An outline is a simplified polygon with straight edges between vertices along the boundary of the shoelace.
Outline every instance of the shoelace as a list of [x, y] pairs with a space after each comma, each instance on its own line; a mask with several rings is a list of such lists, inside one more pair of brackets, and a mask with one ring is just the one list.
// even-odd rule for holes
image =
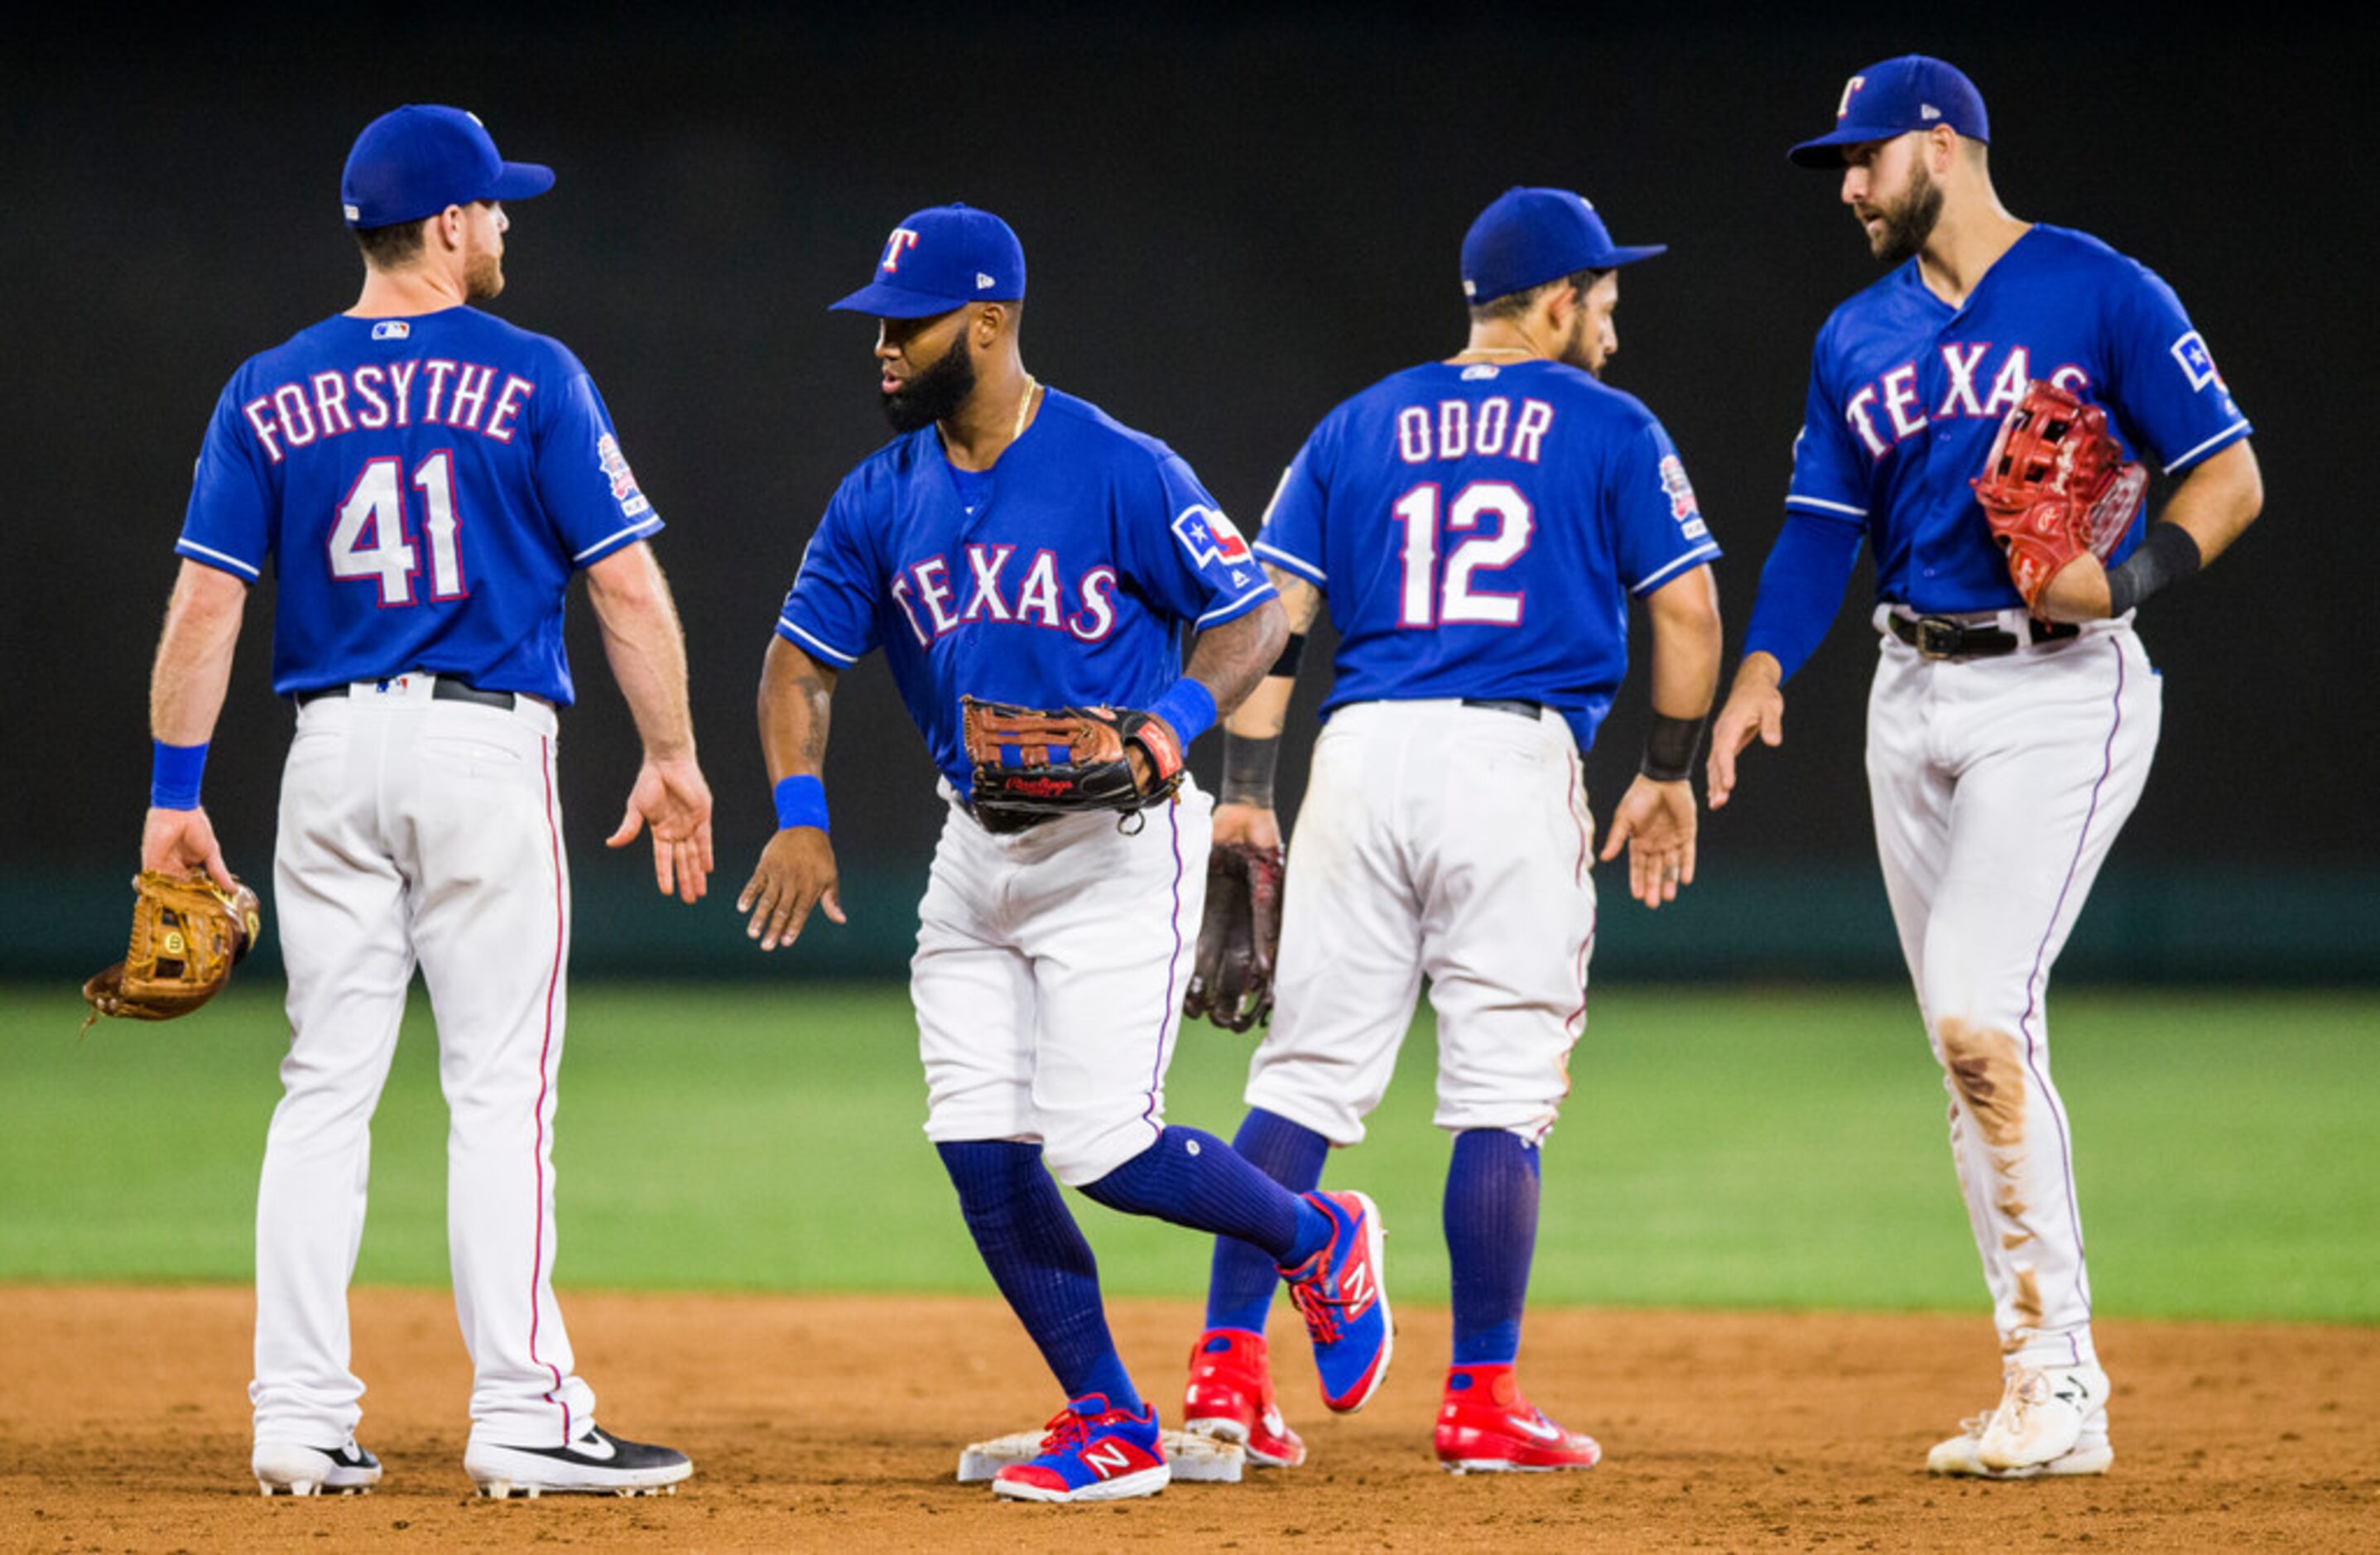
[[1054, 1452], [1077, 1445], [1087, 1440], [1089, 1422], [1070, 1408], [1062, 1409], [1045, 1424], [1045, 1434], [1039, 1445], [1043, 1452]]
[[1313, 1341], [1319, 1343], [1334, 1342], [1342, 1336], [1342, 1325], [1340, 1316], [1333, 1308], [1342, 1308], [1350, 1304], [1343, 1298], [1326, 1295], [1321, 1289], [1322, 1279], [1318, 1276], [1291, 1284], [1289, 1293], [1293, 1303], [1297, 1308]]

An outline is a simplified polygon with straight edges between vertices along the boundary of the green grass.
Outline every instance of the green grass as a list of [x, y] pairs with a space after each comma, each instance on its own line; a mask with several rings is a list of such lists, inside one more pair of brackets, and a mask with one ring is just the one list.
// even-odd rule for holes
[[[1563, 1121], [1548, 1146], [1534, 1299], [1551, 1303], [1981, 1310], [1980, 1281], [1943, 1141], [1943, 1093], [1906, 997], [1896, 990], [1686, 990], [1598, 989]], [[565, 1287], [989, 1291], [929, 1145], [908, 1007], [900, 989], [786, 983], [775, 989], [589, 984], [574, 993], [557, 1151]], [[2380, 999], [2372, 995], [2091, 992], [2057, 1001], [2058, 1072], [2071, 1111], [2098, 1306], [2108, 1315], [2380, 1320], [2380, 1135], [2370, 1120], [2380, 1077]], [[173, 1026], [100, 1025], [79, 1043], [72, 992], [0, 987], [0, 1280], [243, 1281], [249, 1277], [255, 1174], [285, 1035], [273, 987], [259, 984]], [[437, 1285], [445, 1278], [443, 1106], [426, 1005], [417, 999], [376, 1123], [371, 1207], [358, 1281]], [[1449, 1143], [1429, 1123], [1434, 1057], [1425, 1017], [1366, 1147], [1334, 1159], [1328, 1182], [1365, 1186], [1384, 1207], [1399, 1294], [1442, 1302], [1447, 1283], [1437, 1203]], [[1076, 1201], [1113, 1294], [1187, 1294], [1202, 1288], [1207, 1247], [1198, 1236]], [[1169, 1087], [1169, 1115], [1228, 1135], [1236, 1124], [1247, 1043], [1201, 1026], [1186, 1032]]]

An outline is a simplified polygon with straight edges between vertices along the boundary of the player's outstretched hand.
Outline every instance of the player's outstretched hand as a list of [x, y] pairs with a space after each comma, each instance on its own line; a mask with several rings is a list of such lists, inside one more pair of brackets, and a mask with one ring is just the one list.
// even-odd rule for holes
[[1218, 805], [1213, 813], [1213, 845], [1241, 844], [1277, 849], [1282, 845], [1277, 812], [1270, 808], [1242, 802], [1226, 802]]
[[767, 952], [797, 939], [813, 906], [822, 906], [829, 919], [840, 925], [848, 921], [838, 899], [838, 871], [829, 834], [817, 827], [802, 826], [779, 830], [765, 847], [753, 876], [737, 899], [737, 912], [749, 914], [746, 932]]
[[1690, 781], [1663, 782], [1638, 774], [1615, 808], [1599, 857], [1607, 863], [1616, 858], [1624, 844], [1629, 849], [1630, 893], [1650, 909], [1675, 899], [1681, 887], [1694, 882], [1697, 811]]
[[151, 808], [145, 817], [141, 846], [141, 869], [181, 876], [202, 867], [217, 885], [227, 892], [238, 889], [203, 808], [186, 810]]
[[1741, 664], [1728, 698], [1713, 727], [1706, 776], [1709, 806], [1715, 810], [1726, 806], [1737, 783], [1736, 762], [1756, 734], [1763, 744], [1775, 748], [1782, 744], [1783, 702], [1778, 660], [1766, 653], [1748, 654]]
[[647, 758], [634, 784], [620, 827], [607, 841], [607, 847], [619, 848], [631, 844], [649, 822], [651, 828], [657, 886], [662, 894], [675, 894], [690, 905], [707, 892], [707, 877], [713, 868], [710, 792], [695, 758], [662, 759]]

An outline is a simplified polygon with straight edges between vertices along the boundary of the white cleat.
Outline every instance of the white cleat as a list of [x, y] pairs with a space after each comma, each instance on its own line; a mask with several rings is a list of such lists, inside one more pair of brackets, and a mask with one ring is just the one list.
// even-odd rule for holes
[[625, 1497], [671, 1492], [693, 1472], [689, 1459], [674, 1450], [629, 1441], [590, 1425], [574, 1440], [557, 1447], [518, 1447], [473, 1440], [467, 1448], [465, 1468], [484, 1496], [500, 1500], [517, 1495], [533, 1500], [545, 1493], [608, 1494]]
[[1991, 1413], [1964, 1420], [1960, 1434], [1937, 1444], [1928, 1453], [1927, 1470], [1934, 1475], [2010, 1480], [2105, 1474], [2114, 1460], [2107, 1425], [2108, 1379], [2097, 1367], [2058, 1369], [2012, 1367], [2008, 1370], [2002, 1400]]
[[304, 1498], [322, 1494], [367, 1494], [382, 1476], [382, 1466], [372, 1455], [351, 1440], [338, 1448], [327, 1449], [276, 1442], [258, 1442], [252, 1451], [251, 1470], [263, 1495], [269, 1498], [278, 1492]]

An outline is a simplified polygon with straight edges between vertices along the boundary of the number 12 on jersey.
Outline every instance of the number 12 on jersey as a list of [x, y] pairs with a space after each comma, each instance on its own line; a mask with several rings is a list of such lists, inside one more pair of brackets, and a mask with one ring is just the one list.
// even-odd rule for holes
[[1441, 514], [1441, 487], [1437, 481], [1416, 485], [1398, 499], [1391, 508], [1402, 529], [1402, 577], [1399, 625], [1412, 629], [1459, 624], [1517, 626], [1523, 618], [1524, 590], [1496, 591], [1475, 587], [1475, 577], [1512, 565], [1527, 550], [1534, 529], [1533, 507], [1518, 488], [1506, 480], [1481, 480], [1464, 484]]
[[[376, 578], [382, 608], [415, 604], [413, 579], [419, 570], [419, 553], [407, 535], [401, 461], [393, 456], [370, 459], [339, 507], [327, 549], [331, 575], [341, 579]], [[424, 512], [419, 528], [431, 554], [430, 599], [439, 601], [467, 597], [460, 553], [459, 523], [450, 452], [441, 449], [417, 465], [410, 483], [420, 492]]]

